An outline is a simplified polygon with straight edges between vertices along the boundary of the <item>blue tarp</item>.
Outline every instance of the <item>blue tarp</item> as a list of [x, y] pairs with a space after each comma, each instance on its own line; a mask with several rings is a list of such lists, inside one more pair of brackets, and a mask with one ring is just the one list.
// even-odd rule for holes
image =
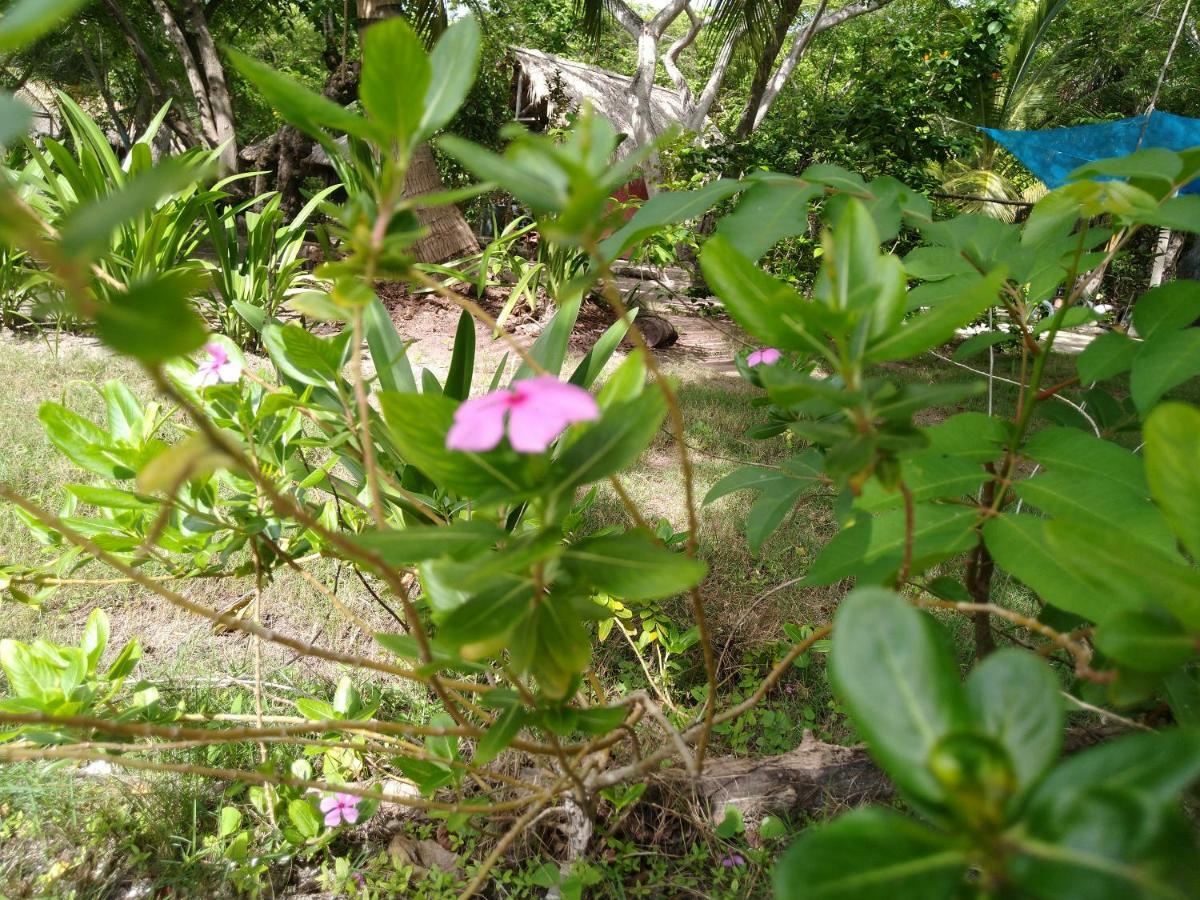
[[[1140, 148], [1163, 148], [1177, 151], [1200, 146], [1200, 120], [1153, 110], [1148, 119], [1145, 115], [1100, 124], [1034, 131], [1004, 130], [985, 128], [981, 129], [1006, 148], [1051, 189], [1065, 184], [1069, 173], [1080, 166], [1097, 160], [1126, 155]], [[1200, 193], [1200, 179], [1182, 189], [1180, 193]]]

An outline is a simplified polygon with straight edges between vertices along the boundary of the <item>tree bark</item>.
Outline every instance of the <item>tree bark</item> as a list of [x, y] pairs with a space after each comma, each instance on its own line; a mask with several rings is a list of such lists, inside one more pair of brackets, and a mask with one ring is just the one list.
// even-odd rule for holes
[[[118, 0], [102, 0], [105, 6], [113, 17], [142, 68], [154, 103], [160, 108], [172, 100], [172, 93], [167, 87], [135, 26], [124, 12]], [[186, 116], [173, 104], [169, 110], [166, 119], [168, 125], [188, 146], [197, 146], [200, 142], [200, 138]]]
[[217, 144], [223, 147], [220, 158], [223, 170], [227, 172], [237, 172], [237, 148], [232, 103], [223, 67], [202, 6], [199, 0], [188, 0], [188, 14], [207, 90], [214, 129], [214, 138]]
[[222, 167], [227, 172], [236, 171], [237, 151], [234, 135], [231, 104], [221, 64], [202, 9], [195, 5], [195, 0], [188, 0], [189, 20], [198, 49], [195, 53], [175, 11], [163, 0], [151, 0], [179, 56], [196, 103], [203, 136], [207, 144], [214, 148], [223, 146], [220, 158]]
[[[746, 106], [742, 116], [735, 130], [735, 138], [740, 140], [746, 138], [754, 128], [754, 119], [761, 103], [777, 59], [803, 4], [803, 0], [783, 0], [779, 10], [774, 19], [772, 30], [758, 56]], [[822, 15], [825, 3], [822, 3], [816, 14], [816, 19]]]

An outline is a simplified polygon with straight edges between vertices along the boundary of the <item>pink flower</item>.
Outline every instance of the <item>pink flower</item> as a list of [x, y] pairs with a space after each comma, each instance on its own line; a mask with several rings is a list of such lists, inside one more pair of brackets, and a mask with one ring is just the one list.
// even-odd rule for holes
[[746, 864], [745, 858], [741, 854], [735, 853], [731, 853], [723, 858], [721, 862], [724, 868], [731, 868], [743, 866]]
[[204, 346], [208, 358], [199, 363], [193, 381], [194, 386], [200, 388], [222, 383], [236, 383], [241, 376], [241, 365], [236, 361], [230, 359], [227, 349], [219, 343], [211, 342]]
[[782, 356], [781, 352], [777, 349], [768, 347], [751, 352], [746, 360], [749, 367], [755, 367], [761, 365], [772, 365], [778, 362]]
[[343, 823], [352, 825], [356, 823], [359, 816], [358, 805], [361, 799], [360, 797], [339, 792], [322, 799], [319, 806], [321, 811], [325, 814], [324, 821], [326, 826], [335, 827]]
[[577, 386], [560, 382], [553, 376], [545, 375], [515, 382], [510, 389], [500, 390], [462, 403], [456, 411], [453, 424], [447, 435], [446, 443], [447, 449], [474, 452], [488, 451], [498, 446], [505, 434], [505, 424], [511, 447], [521, 453], [542, 453], [572, 423], [595, 420], [599, 415], [598, 405], [590, 394]]

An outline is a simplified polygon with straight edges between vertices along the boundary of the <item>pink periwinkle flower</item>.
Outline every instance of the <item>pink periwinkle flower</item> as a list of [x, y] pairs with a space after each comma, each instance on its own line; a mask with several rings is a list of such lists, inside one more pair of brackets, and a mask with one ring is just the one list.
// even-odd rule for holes
[[747, 366], [754, 367], [761, 365], [773, 365], [779, 361], [782, 356], [781, 351], [775, 348], [768, 347], [756, 350], [750, 353], [747, 359]]
[[343, 823], [352, 825], [357, 822], [359, 815], [358, 805], [361, 799], [357, 796], [339, 792], [332, 795], [328, 795], [320, 801], [320, 810], [325, 814], [324, 821], [326, 826], [335, 827]]
[[736, 853], [731, 853], [723, 858], [721, 861], [722, 866], [726, 868], [731, 868], [744, 866], [746, 862], [745, 858], [740, 854]]
[[194, 386], [199, 388], [211, 386], [220, 383], [236, 383], [241, 376], [241, 365], [235, 360], [230, 359], [228, 350], [222, 344], [211, 342], [204, 346], [208, 358], [199, 363], [193, 381]]
[[570, 424], [598, 419], [599, 410], [594, 398], [582, 388], [561, 382], [553, 376], [545, 375], [516, 382], [508, 389], [499, 390], [462, 403], [456, 411], [453, 424], [447, 435], [446, 446], [451, 450], [482, 452], [494, 449], [506, 434], [513, 449], [522, 453], [542, 453]]

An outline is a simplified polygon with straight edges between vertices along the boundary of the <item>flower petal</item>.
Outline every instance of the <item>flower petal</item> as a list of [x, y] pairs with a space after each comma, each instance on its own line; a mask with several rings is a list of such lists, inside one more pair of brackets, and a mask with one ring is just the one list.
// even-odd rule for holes
[[454, 422], [447, 434], [446, 449], [473, 452], [481, 452], [493, 449], [500, 443], [504, 432], [504, 417], [514, 397], [507, 391], [498, 391], [481, 397], [468, 400], [459, 406], [454, 415]]
[[548, 449], [549, 445], [565, 430], [570, 423], [555, 411], [546, 412], [532, 402], [527, 402], [515, 408], [510, 414], [508, 431], [510, 443], [515, 451], [522, 453], [541, 453]]
[[535, 405], [540, 412], [556, 416], [567, 423], [593, 420], [599, 417], [599, 409], [594, 398], [585, 390], [575, 385], [562, 382], [549, 374], [516, 382], [513, 386], [513, 391], [517, 398], [525, 400], [527, 404]]
[[356, 795], [338, 792], [336, 798], [340, 806], [347, 807], [357, 807], [362, 798]]
[[220, 364], [216, 369], [216, 377], [219, 382], [224, 383], [235, 383], [241, 378], [241, 367], [239, 363], [233, 360]]
[[339, 804], [337, 797], [332, 795], [326, 795], [320, 802], [319, 807], [322, 812], [329, 812], [338, 808]]
[[761, 351], [761, 363], [768, 365], [772, 365], [776, 363], [782, 358], [782, 352], [775, 348], [765, 348]]
[[355, 824], [359, 817], [359, 812], [357, 808], [353, 807], [342, 808], [342, 819], [347, 824]]
[[324, 818], [324, 822], [327, 827], [337, 827], [341, 821], [342, 811], [340, 809], [334, 809], [327, 813]]

